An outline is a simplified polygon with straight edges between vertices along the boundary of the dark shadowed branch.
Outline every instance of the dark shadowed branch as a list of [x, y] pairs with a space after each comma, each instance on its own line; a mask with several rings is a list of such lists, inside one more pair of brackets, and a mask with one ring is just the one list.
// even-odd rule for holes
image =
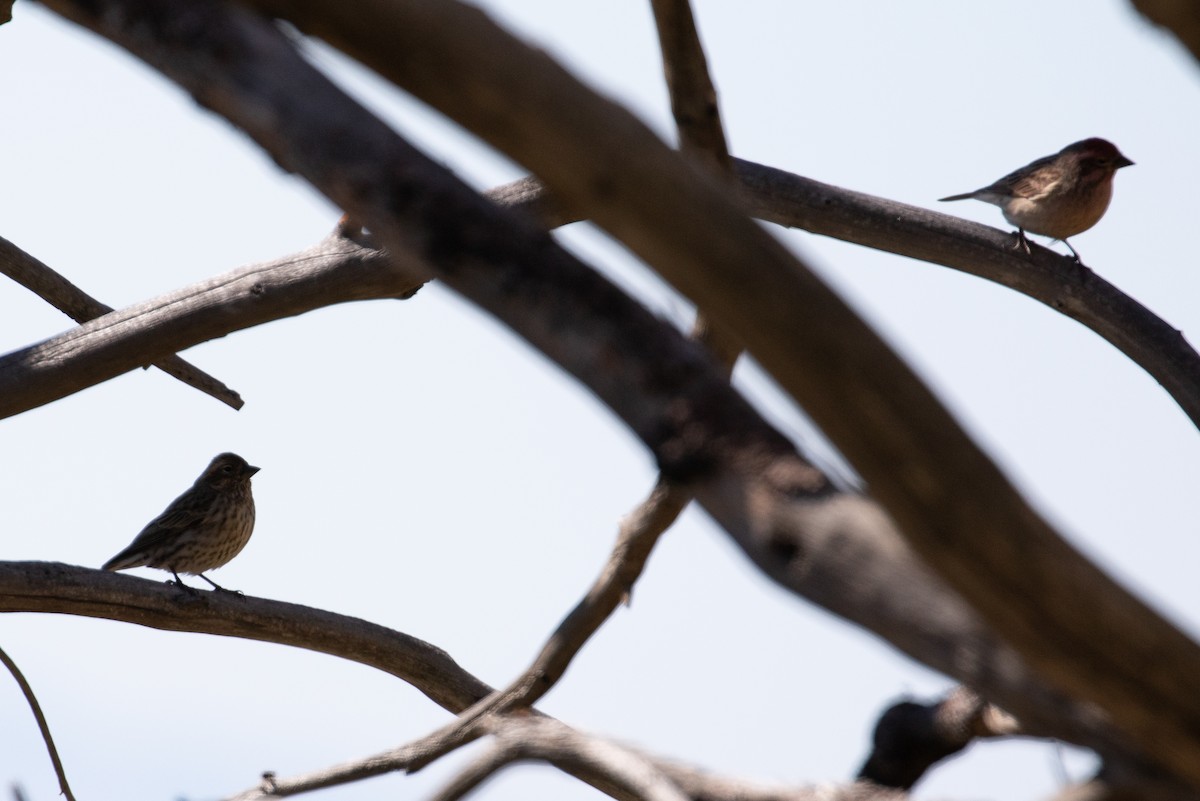
[[[1037, 516], [905, 365], [837, 298], [744, 215], [713, 180], [686, 166], [626, 112], [588, 92], [549, 59], [499, 30], [479, 12], [457, 3], [393, 3], [369, 7], [350, 3], [296, 5], [346, 30], [380, 73], [438, 75], [439, 89], [417, 80], [420, 95], [494, 142], [505, 127], [504, 149], [523, 161], [550, 159], [543, 176], [554, 191], [627, 243], [713, 316], [737, 330], [764, 367], [806, 408], [852, 462], [924, 557], [984, 614], [985, 625], [957, 601], [925, 613], [932, 618], [964, 625], [984, 647], [956, 660], [940, 652], [935, 664], [1014, 712], [1031, 731], [1072, 730], [1067, 739], [1134, 752], [1200, 784], [1200, 700], [1187, 692], [1200, 665], [1200, 648], [1080, 557]], [[852, 551], [846, 529], [883, 536], [895, 554], [887, 568], [915, 571], [946, 600], [955, 598], [904, 547], [893, 522], [868, 500], [841, 495], [733, 393], [700, 350], [678, 345], [657, 321], [554, 245], [545, 232], [483, 200], [348, 98], [297, 55], [287, 37], [237, 7], [171, 0], [113, 0], [84, 4], [55, 0], [46, 5], [96, 29], [145, 58], [254, 138], [281, 164], [300, 173], [371, 230], [393, 254], [412, 255], [454, 288], [491, 312], [592, 388], [651, 447], [667, 477], [688, 482], [710, 513], [773, 576], [789, 576], [817, 596], [843, 595], [815, 585], [804, 538], [836, 536], [839, 548]], [[889, 623], [911, 599], [887, 597], [874, 586], [848, 595]], [[1126, 739], [1034, 678], [1024, 660], [1063, 691], [1098, 706]], [[934, 624], [914, 633], [891, 632], [904, 648], [959, 627]], [[633, 353], [654, 363], [656, 371], [614, 369], [613, 356]], [[484, 109], [520, 110], [513, 119], [473, 118]], [[594, 314], [597, 307], [628, 321], [620, 329]], [[1020, 659], [1001, 645], [992, 628], [1019, 647]], [[562, 124], [575, 132], [553, 155]], [[397, 52], [421, 56], [390, 63]], [[603, 348], [580, 347], [591, 336]], [[296, 12], [301, 28], [313, 21]]]

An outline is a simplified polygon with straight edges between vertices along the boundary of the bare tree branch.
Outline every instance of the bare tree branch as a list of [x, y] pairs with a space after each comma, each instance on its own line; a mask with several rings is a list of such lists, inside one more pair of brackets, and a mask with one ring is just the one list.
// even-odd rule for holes
[[421, 640], [363, 620], [309, 607], [248, 596], [216, 592], [186, 592], [165, 583], [132, 576], [50, 562], [0, 562], [0, 612], [44, 612], [115, 620], [167, 631], [204, 633], [286, 645], [332, 655], [378, 669], [406, 681], [440, 706], [457, 713], [494, 690], [461, 668], [447, 653]]
[[592, 784], [618, 788], [622, 791], [620, 797], [645, 801], [691, 801], [657, 767], [652, 761], [632, 750], [600, 738], [582, 734], [555, 720], [525, 716], [492, 719], [489, 729], [498, 740], [515, 751], [518, 759], [534, 759], [548, 762], [583, 778]]
[[[1200, 357], [1179, 331], [1096, 274], [1047, 249], [1034, 245], [1032, 258], [1012, 249], [1012, 235], [974, 222], [823, 183], [752, 162], [734, 159], [741, 197], [749, 212], [760, 219], [962, 271], [1013, 289], [1088, 327], [1134, 361], [1164, 388], [1196, 426], [1200, 426]], [[529, 177], [490, 190], [485, 194], [495, 202], [539, 214], [556, 226], [579, 221], [557, 207], [543, 183]]]
[[[52, 269], [0, 236], [0, 272], [24, 286], [79, 323], [91, 320], [113, 311], [111, 307], [97, 301]], [[243, 407], [244, 402], [236, 391], [177, 356], [171, 355], [158, 361], [153, 365], [184, 383], [205, 393], [237, 410]]]
[[506, 688], [480, 701], [451, 722], [405, 746], [406, 770], [414, 772], [453, 750], [476, 739], [486, 721], [514, 709], [533, 705], [554, 686], [583, 646], [608, 618], [635, 584], [660, 536], [672, 525], [692, 498], [688, 491], [660, 477], [652, 493], [622, 524], [617, 542], [600, 575], [586, 594], [559, 625], [530, 666]]
[[[424, 274], [404, 273], [400, 262], [334, 234], [309, 249], [264, 263], [247, 266], [148, 302], [103, 316], [44, 342], [0, 357], [0, 417], [7, 417], [50, 402], [206, 340], [263, 322], [346, 301], [409, 296], [428, 278]], [[172, 336], [164, 337], [152, 330], [154, 319], [175, 319]], [[234, 327], [227, 324], [232, 318], [239, 321]]]
[[519, 758], [519, 751], [511, 743], [496, 743], [465, 767], [459, 771], [457, 775], [427, 801], [457, 801], [469, 794]]
[[716, 175], [732, 175], [733, 170], [714, 88], [689, 2], [685, 0], [651, 0], [664, 66], [664, 72], [671, 99], [671, 107], [679, 136], [681, 150], [689, 157], [706, 166]]
[[[734, 180], [733, 168], [707, 62], [688, 0], [651, 0], [664, 67], [664, 72], [680, 142], [680, 149], [689, 160], [707, 169], [721, 180], [732, 184]], [[699, 309], [691, 336], [704, 344], [731, 370], [744, 347], [735, 334]]]
[[[356, 1], [318, 7], [355, 26], [367, 22], [362, 41], [387, 47], [382, 66], [398, 51], [427, 58], [499, 59], [499, 63], [449, 64], [439, 83], [506, 81], [515, 74], [508, 58], [535, 70], [537, 97], [517, 97], [534, 86], [517, 82], [506, 102], [488, 86], [472, 86], [470, 106], [539, 112], [547, 98], [562, 102], [546, 131], [510, 121], [542, 146], [557, 124], [602, 128], [604, 141], [582, 169], [610, 171], [568, 200], [609, 225], [703, 305], [711, 302], [739, 332], [753, 333], [752, 352], [834, 437], [923, 550], [1052, 683], [1101, 706], [1124, 736], [1114, 737], [1103, 716], [1050, 690], [906, 551], [891, 521], [866, 499], [842, 496], [720, 380], [702, 352], [681, 348], [654, 318], [556, 247], [545, 233], [488, 203], [411, 147], [312, 69], [277, 31], [236, 7], [178, 0], [54, 0], [45, 4], [96, 29], [143, 56], [251, 134], [280, 163], [305, 175], [398, 254], [415, 255], [454, 288], [488, 309], [590, 386], [653, 449], [666, 476], [692, 485], [705, 507], [769, 572], [853, 612], [852, 618], [927, 653], [935, 640], [962, 659], [934, 653], [935, 665], [1014, 711], [1033, 732], [1052, 732], [1102, 750], [1133, 751], [1194, 782], [1200, 772], [1200, 740], [1190, 734], [1198, 700], [1186, 692], [1200, 664], [1199, 648], [1079, 556], [1040, 520], [904, 365], [837, 299], [731, 204], [715, 184], [685, 166], [625, 112], [590, 95], [549, 60], [499, 32], [481, 14], [456, 3], [390, 2], [365, 12]], [[929, 599], [906, 589], [885, 600], [878, 586], [833, 589], [814, 580], [807, 547], [834, 538], [845, 554], [854, 536], [881, 537], [894, 552], [884, 571], [909, 571], [950, 605], [921, 609], [921, 631], [893, 631], [892, 623]], [[580, 129], [556, 175], [568, 185], [580, 180], [567, 166], [596, 133]], [[628, 356], [632, 373], [613, 368], [616, 354]], [[625, 197], [635, 183], [646, 197]], [[964, 631], [975, 650], [962, 654]], [[404, 49], [415, 34], [422, 46]]]
[[[184, 593], [171, 585], [122, 574], [47, 562], [0, 562], [0, 612], [35, 612], [68, 614], [122, 621], [161, 630], [215, 634], [298, 647], [350, 660], [385, 672], [406, 681], [443, 708], [458, 713], [494, 690], [462, 668], [444, 651], [412, 637], [363, 620], [313, 608], [266, 599], [215, 592]], [[882, 792], [877, 786], [861, 783], [834, 792], [829, 788], [764, 787], [740, 780], [726, 779], [678, 763], [647, 757], [691, 798], [718, 801], [860, 801], [903, 797]], [[259, 786], [235, 797], [240, 800], [288, 796], [405, 768], [403, 751], [397, 748], [371, 758], [285, 780], [272, 779], [268, 787]], [[606, 792], [617, 791], [597, 781], [596, 786]], [[1178, 792], [1162, 797], [1176, 799]]]
[[0, 661], [9, 671], [19, 686], [35, 718], [54, 768], [59, 784], [61, 793], [66, 797], [67, 801], [76, 801], [66, 776], [64, 767], [62, 763], [45, 717], [34, 692], [17, 665], [4, 650], [0, 647]]

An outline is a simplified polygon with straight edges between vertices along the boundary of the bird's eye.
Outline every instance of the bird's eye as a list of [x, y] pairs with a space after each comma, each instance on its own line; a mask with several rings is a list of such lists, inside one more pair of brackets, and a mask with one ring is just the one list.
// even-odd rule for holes
[[222, 472], [227, 473], [227, 474], [233, 472], [233, 465], [227, 464], [222, 467]]

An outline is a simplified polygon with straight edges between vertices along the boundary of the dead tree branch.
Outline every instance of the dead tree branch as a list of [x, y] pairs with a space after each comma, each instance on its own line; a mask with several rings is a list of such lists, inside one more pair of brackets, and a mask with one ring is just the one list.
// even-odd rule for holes
[[[963, 219], [831, 185], [752, 162], [734, 159], [741, 199], [750, 213], [759, 219], [961, 271], [1013, 289], [1086, 326], [1135, 362], [1162, 386], [1196, 426], [1200, 427], [1200, 357], [1178, 330], [1089, 269], [1079, 267], [1069, 258], [1035, 245], [1032, 258], [1014, 250], [1010, 233]], [[485, 194], [495, 202], [542, 215], [556, 226], [580, 220], [564, 212], [539, 180], [529, 177], [490, 190]]]
[[[269, 262], [247, 266], [127, 309], [111, 313], [41, 343], [0, 357], [0, 418], [11, 416], [63, 397], [199, 343], [268, 321], [294, 315], [341, 302], [411, 295], [427, 278], [376, 250], [370, 250], [335, 234], [309, 249]], [[173, 320], [168, 337], [155, 330], [154, 320]]]
[[56, 747], [46, 719], [34, 692], [18, 666], [4, 650], [0, 648], [0, 662], [6, 667], [17, 683], [29, 706], [35, 718], [58, 780], [61, 793], [69, 801], [76, 801], [69, 785], [62, 762]]
[[[114, 311], [111, 307], [99, 302], [81, 290], [57, 272], [5, 239], [0, 238], [0, 271], [37, 295], [80, 324]], [[235, 409], [241, 409], [244, 403], [239, 394], [215, 378], [200, 370], [178, 356], [171, 355], [155, 362], [154, 366], [184, 383], [209, 395]]]
[[[1084, 559], [1041, 520], [904, 364], [833, 294], [741, 213], [712, 180], [685, 166], [628, 113], [588, 92], [549, 59], [496, 28], [482, 13], [458, 3], [344, 3], [287, 6], [300, 26], [333, 29], [336, 43], [358, 42], [350, 51], [527, 163], [546, 162], [535, 169], [557, 193], [632, 247], [706, 310], [739, 333], [763, 366], [806, 408], [870, 484], [873, 491], [927, 560], [1056, 688], [1103, 708], [1133, 751], [1200, 786], [1200, 699], [1188, 692], [1200, 662], [1198, 646]], [[457, 290], [489, 310], [591, 387], [653, 448], [666, 475], [690, 483], [707, 509], [746, 549], [771, 551], [773, 573], [804, 572], [806, 524], [871, 520], [900, 542], [890, 522], [871, 503], [843, 498], [720, 382], [702, 353], [671, 363], [666, 373], [626, 375], [562, 335], [567, 325], [597, 308], [619, 312], [627, 300], [556, 248], [544, 232], [482, 200], [321, 77], [276, 30], [236, 6], [176, 0], [53, 0], [46, 5], [108, 36], [146, 59], [247, 132], [287, 168], [298, 171], [370, 229], [393, 254], [413, 254]], [[1018, 659], [973, 655], [948, 670], [1017, 714], [1030, 727], [1070, 728], [1070, 703], [1052, 693], [1014, 693], [1013, 677], [1038, 686]], [[605, 330], [605, 361], [615, 353], [673, 347], [646, 311], [640, 323], [620, 331]], [[1097, 716], [1071, 737], [1115, 747]], [[979, 636], [1005, 649], [963, 609]]]

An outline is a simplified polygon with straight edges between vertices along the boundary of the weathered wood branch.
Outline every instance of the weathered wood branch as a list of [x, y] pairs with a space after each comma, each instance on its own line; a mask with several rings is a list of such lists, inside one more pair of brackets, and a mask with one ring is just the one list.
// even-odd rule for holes
[[[0, 418], [17, 414], [63, 397], [199, 343], [224, 336], [233, 331], [341, 302], [412, 295], [428, 277], [421, 273], [400, 271], [396, 261], [335, 234], [307, 250], [268, 262], [245, 267], [121, 311], [109, 313], [51, 339], [0, 357]], [[172, 321], [164, 330], [155, 321]]]
[[[1086, 326], [1130, 358], [1160, 384], [1194, 424], [1200, 427], [1200, 357], [1178, 330], [1089, 269], [1080, 267], [1070, 258], [1033, 244], [1032, 258], [1013, 248], [1011, 234], [991, 227], [903, 203], [842, 188], [752, 162], [734, 158], [739, 192], [747, 211], [759, 219], [954, 269], [1011, 288]], [[553, 226], [565, 225], [583, 218], [566, 211], [537, 178], [528, 177], [491, 189], [485, 194], [499, 204], [522, 209]]]
[[[0, 272], [16, 281], [79, 323], [86, 322], [113, 311], [110, 307], [98, 301], [74, 285], [63, 276], [7, 240], [0, 237]], [[155, 362], [154, 366], [182, 382], [211, 396], [235, 409], [239, 409], [245, 404], [239, 394], [214, 377], [200, 370], [178, 356], [170, 355]]]

